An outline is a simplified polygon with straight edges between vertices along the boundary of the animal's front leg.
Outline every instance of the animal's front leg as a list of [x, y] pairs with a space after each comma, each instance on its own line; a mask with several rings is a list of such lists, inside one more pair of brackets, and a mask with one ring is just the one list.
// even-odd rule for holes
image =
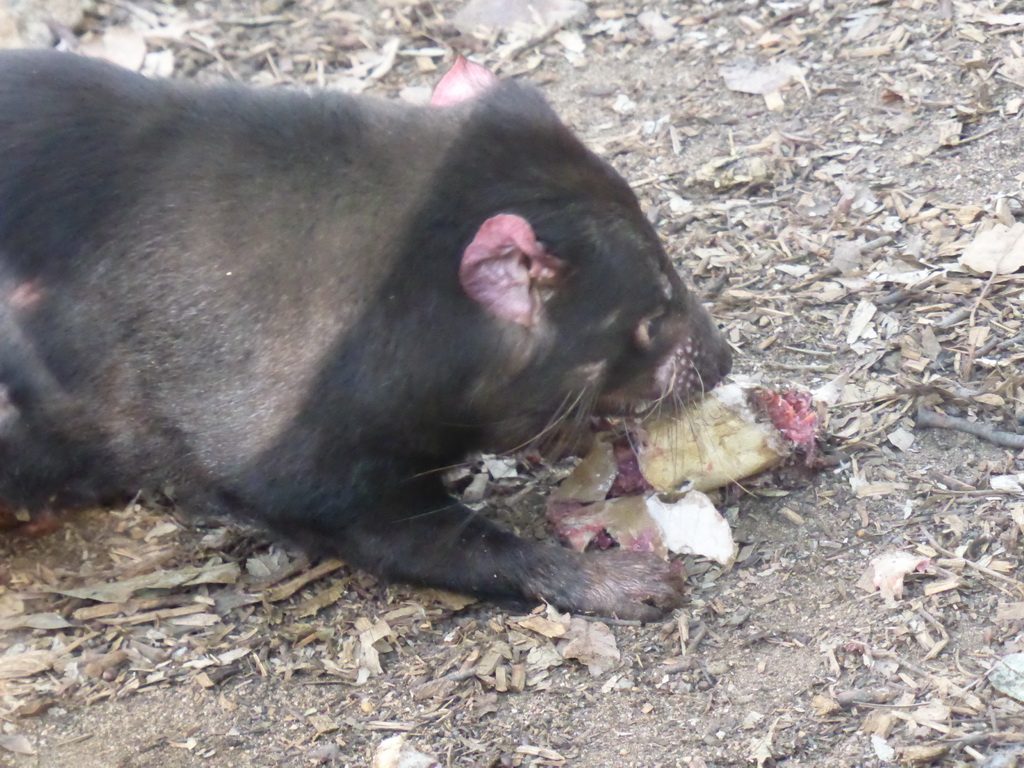
[[388, 579], [450, 590], [492, 599], [550, 603], [561, 610], [652, 621], [681, 602], [682, 581], [670, 565], [652, 555], [623, 551], [582, 554], [551, 544], [524, 539], [493, 524], [436, 489], [430, 492], [424, 483], [417, 504], [363, 513], [355, 525], [340, 534], [338, 552], [351, 562]]

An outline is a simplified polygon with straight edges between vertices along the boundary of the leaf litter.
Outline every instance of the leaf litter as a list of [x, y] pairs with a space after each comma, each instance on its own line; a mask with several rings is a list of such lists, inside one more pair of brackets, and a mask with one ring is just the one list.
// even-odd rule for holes
[[[883, 758], [915, 765], [995, 760], [1020, 744], [1024, 709], [996, 669], [1015, 669], [1024, 623], [1020, 562], [1024, 502], [1018, 489], [1024, 414], [1024, 281], [1017, 252], [1023, 174], [1017, 138], [1024, 109], [1024, 50], [1013, 5], [905, 0], [867, 7], [732, 3], [594, 3], [575, 20], [466, 32], [453, 23], [464, 2], [325, 3], [97, 4], [92, 13], [58, 27], [61, 46], [112, 57], [152, 75], [322, 87], [421, 100], [457, 50], [502, 73], [540, 83], [561, 114], [630, 179], [672, 253], [705, 293], [736, 351], [739, 372], [815, 392], [829, 446], [841, 462], [812, 479], [782, 475], [725, 496], [721, 508], [737, 547], [730, 566], [687, 554], [688, 606], [663, 624], [644, 627], [537, 613], [524, 616], [448, 595], [387, 586], [336, 562], [316, 563], [234, 528], [216, 528], [206, 538], [167, 524], [166, 513], [141, 503], [112, 513], [87, 512], [47, 536], [0, 538], [0, 709], [5, 724], [0, 753], [23, 764], [106, 766], [146, 753], [167, 767], [204, 759], [286, 764], [305, 759], [369, 764], [386, 738], [409, 733], [405, 743], [443, 765], [654, 765], [682, 759], [705, 765], [862, 764]], [[528, 459], [514, 460], [515, 475], [471, 462], [455, 486], [524, 533], [548, 538], [537, 499], [571, 467], [545, 468]], [[887, 602], [855, 589], [869, 562], [897, 550], [932, 563]]]

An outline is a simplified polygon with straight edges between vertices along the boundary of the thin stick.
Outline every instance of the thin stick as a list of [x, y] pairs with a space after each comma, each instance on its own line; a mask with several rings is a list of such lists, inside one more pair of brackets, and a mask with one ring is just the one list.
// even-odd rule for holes
[[916, 415], [917, 426], [925, 428], [935, 428], [961, 431], [981, 438], [999, 446], [1016, 450], [1024, 449], [1024, 435], [998, 430], [984, 423], [970, 422], [964, 419], [940, 414], [923, 408], [919, 408]]
[[1016, 580], [965, 558], [959, 557], [951, 551], [942, 547], [931, 533], [923, 527], [922, 532], [934, 549], [945, 556], [962, 562], [968, 567], [990, 578], [1010, 584], [1020, 591], [1024, 592], [1024, 584]]

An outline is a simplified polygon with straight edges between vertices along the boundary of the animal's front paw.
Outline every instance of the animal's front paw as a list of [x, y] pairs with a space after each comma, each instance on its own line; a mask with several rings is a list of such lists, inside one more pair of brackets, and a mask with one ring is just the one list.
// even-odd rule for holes
[[684, 582], [679, 568], [651, 554], [620, 550], [586, 554], [581, 561], [586, 579], [581, 610], [623, 619], [635, 619], [643, 621], [657, 620], [667, 611], [680, 606], [683, 601]]
[[557, 562], [550, 563], [546, 573], [533, 572], [531, 594], [564, 610], [632, 620], [653, 621], [662, 617], [664, 612], [682, 605], [684, 582], [679, 568], [651, 554], [621, 550], [593, 553], [574, 553], [557, 549]]

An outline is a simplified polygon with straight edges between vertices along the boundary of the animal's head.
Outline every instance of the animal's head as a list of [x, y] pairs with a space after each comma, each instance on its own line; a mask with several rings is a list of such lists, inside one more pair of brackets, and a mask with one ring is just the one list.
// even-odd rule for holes
[[436, 87], [433, 105], [469, 111], [456, 149], [441, 182], [447, 207], [460, 213], [460, 221], [433, 221], [434, 225], [460, 231], [458, 287], [499, 331], [493, 376], [476, 387], [479, 399], [494, 398], [498, 388], [519, 398], [524, 412], [581, 405], [590, 410], [623, 413], [666, 399], [684, 401], [712, 388], [730, 370], [730, 350], [709, 314], [680, 279], [627, 183], [607, 164], [583, 147], [534, 90], [501, 81], [481, 66], [460, 59]]

